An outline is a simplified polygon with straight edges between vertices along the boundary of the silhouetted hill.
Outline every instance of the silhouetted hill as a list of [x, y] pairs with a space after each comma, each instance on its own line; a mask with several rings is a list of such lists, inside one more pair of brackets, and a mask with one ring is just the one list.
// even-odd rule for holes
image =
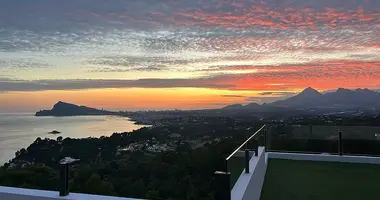
[[84, 106], [80, 106], [73, 104], [60, 101], [55, 104], [51, 110], [42, 110], [36, 113], [35, 116], [69, 116], [90, 115], [112, 115], [117, 113], [109, 111], [103, 110], [99, 110], [97, 109]]
[[333, 92], [322, 94], [315, 90], [311, 88], [304, 89], [304, 91], [297, 95], [281, 101], [274, 102], [267, 105], [274, 106], [292, 107], [303, 108], [339, 108], [343, 109], [360, 108], [365, 108], [369, 109], [376, 108], [380, 108], [380, 93], [366, 89], [360, 89], [352, 90], [340, 88]]
[[313, 103], [318, 99], [319, 99], [324, 95], [314, 89], [309, 87], [309, 88], [304, 89], [302, 92], [294, 96], [284, 100], [280, 100], [267, 105], [272, 106], [276, 106], [295, 107], [302, 107], [306, 106], [311, 103]]
[[221, 108], [224, 109], [242, 109], [244, 106], [240, 104], [231, 104], [233, 105], [228, 105], [228, 106]]
[[244, 108], [252, 109], [256, 108], [260, 108], [262, 106], [260, 104], [256, 103], [251, 103], [246, 105], [245, 104]]
[[259, 104], [255, 103], [251, 103], [246, 105], [239, 104], [235, 104], [229, 105], [225, 107], [222, 108], [222, 110], [227, 111], [241, 111], [254, 110], [258, 110], [264, 107]]
[[352, 90], [341, 88], [337, 89], [336, 91], [323, 94], [314, 89], [309, 87], [304, 90], [300, 93], [292, 97], [282, 100], [271, 103], [260, 105], [256, 103], [252, 103], [244, 106], [231, 105], [224, 108], [229, 108], [229, 110], [235, 109], [253, 111], [261, 111], [276, 108], [282, 108], [305, 109], [337, 109], [341, 110], [352, 109], [380, 109], [380, 93], [378, 92], [367, 89], [360, 89]]

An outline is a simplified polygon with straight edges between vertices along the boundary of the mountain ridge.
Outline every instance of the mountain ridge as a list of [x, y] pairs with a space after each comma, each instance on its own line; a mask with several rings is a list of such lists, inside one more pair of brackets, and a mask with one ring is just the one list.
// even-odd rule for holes
[[[310, 87], [308, 87], [298, 94], [283, 100], [276, 101], [274, 102], [256, 106], [254, 107], [281, 107], [301, 109], [322, 108], [336, 108], [343, 109], [362, 108], [371, 109], [373, 108], [380, 109], [380, 93], [376, 91], [371, 90], [367, 88], [350, 89], [340, 88], [336, 89], [335, 92], [322, 93], [315, 89]], [[250, 108], [252, 103], [241, 107], [239, 109], [246, 109]]]

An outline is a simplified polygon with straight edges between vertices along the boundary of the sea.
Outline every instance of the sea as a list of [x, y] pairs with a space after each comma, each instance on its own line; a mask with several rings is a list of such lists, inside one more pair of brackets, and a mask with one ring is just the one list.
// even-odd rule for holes
[[[137, 125], [127, 117], [111, 116], [81, 116], [59, 117], [36, 117], [31, 113], [0, 113], [0, 166], [7, 162], [15, 156], [15, 152], [22, 148], [26, 148], [38, 138], [48, 138], [55, 139], [60, 136], [64, 138], [68, 137], [73, 138], [83, 138], [94, 137], [109, 136], [116, 132], [126, 132], [136, 130], [145, 126], [141, 125]], [[48, 133], [54, 130], [61, 132], [60, 134], [50, 134]]]

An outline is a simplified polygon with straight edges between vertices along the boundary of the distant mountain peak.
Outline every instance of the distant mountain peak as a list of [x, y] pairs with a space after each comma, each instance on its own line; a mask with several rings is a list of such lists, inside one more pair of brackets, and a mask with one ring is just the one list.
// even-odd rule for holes
[[55, 104], [53, 105], [60, 104], [66, 104], [66, 102], [60, 101], [59, 101]]
[[343, 88], [338, 88], [336, 92], [337, 93], [350, 93], [355, 91]]
[[380, 109], [380, 93], [366, 88], [364, 89], [354, 89], [352, 90], [343, 88], [339, 88], [331, 92], [323, 94], [318, 91], [314, 88], [308, 87], [298, 94], [289, 98], [262, 105], [255, 103], [248, 104], [244, 106], [240, 105], [232, 105], [228, 108], [238, 108], [241, 110], [249, 110], [262, 111], [271, 106], [280, 107], [307, 108], [337, 109], [341, 109], [376, 108]]
[[304, 89], [304, 91], [308, 91], [309, 90], [313, 91], [317, 91], [317, 90], [311, 87], [308, 87]]
[[261, 105], [255, 102], [253, 102], [246, 105], [247, 106], [259, 106]]
[[243, 105], [241, 104], [231, 104], [233, 105], [228, 105], [222, 109], [238, 109], [243, 108]]
[[54, 105], [74, 105], [76, 104], [68, 103], [63, 101], [59, 101]]
[[373, 91], [367, 88], [362, 89], [360, 88], [359, 88], [354, 91], [359, 92], [371, 92], [371, 93], [376, 91]]
[[298, 95], [306, 95], [311, 96], [309, 95], [317, 96], [321, 96], [322, 94], [318, 91], [315, 89], [311, 87], [309, 87], [305, 89]]
[[284, 100], [277, 101], [272, 103], [271, 105], [290, 107], [307, 108], [340, 108], [338, 109], [347, 108], [380, 108], [380, 102], [379, 104], [380, 97], [380, 93], [367, 89], [360, 89], [352, 90], [343, 88], [339, 88], [334, 92], [323, 94], [320, 93], [314, 89], [309, 87], [297, 95]]
[[61, 101], [58, 101], [55, 105], [54, 103], [53, 109], [65, 108], [70, 107], [70, 108], [75, 107], [80, 107], [74, 104]]

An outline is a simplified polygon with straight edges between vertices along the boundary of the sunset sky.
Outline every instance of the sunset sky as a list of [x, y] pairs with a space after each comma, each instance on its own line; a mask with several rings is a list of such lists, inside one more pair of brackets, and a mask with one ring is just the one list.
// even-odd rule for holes
[[291, 96], [309, 86], [324, 91], [341, 87], [380, 89], [380, 0], [137, 0], [35, 0], [31, 1], [13, 0], [0, 0], [0, 111], [11, 112], [33, 111], [50, 108], [58, 100], [113, 110], [161, 109], [192, 109], [221, 107], [231, 103], [268, 102]]

